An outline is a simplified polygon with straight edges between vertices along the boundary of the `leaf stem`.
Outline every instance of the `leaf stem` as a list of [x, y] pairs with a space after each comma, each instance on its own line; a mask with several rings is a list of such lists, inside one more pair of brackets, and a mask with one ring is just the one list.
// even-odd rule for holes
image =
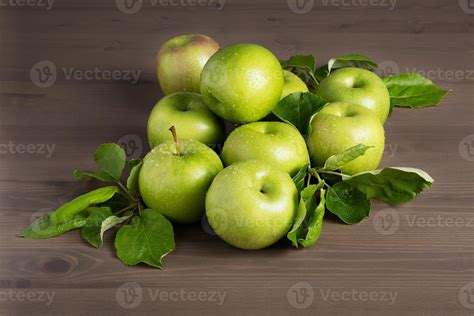
[[180, 149], [180, 145], [179, 140], [177, 136], [176, 129], [174, 125], [169, 128], [170, 132], [171, 131], [173, 139], [175, 144], [176, 150], [176, 155], [179, 156], [181, 155]]
[[141, 214], [142, 208], [142, 204], [140, 203], [138, 203], [138, 209], [140, 216]]
[[137, 202], [137, 200], [132, 197], [128, 192], [127, 188], [119, 181], [115, 181], [115, 182], [120, 188], [123, 192], [125, 196], [129, 201], [133, 202]]
[[321, 187], [327, 186], [325, 187], [330, 188], [330, 186], [322, 179], [321, 178], [318, 172], [315, 168], [311, 168], [309, 173], [309, 177], [313, 176], [312, 175], [316, 177], [318, 181], [318, 185], [321, 185]]
[[336, 175], [344, 177], [348, 177], [348, 175], [338, 172], [330, 171], [322, 170], [318, 170], [319, 173], [329, 174]]
[[134, 204], [130, 205], [120, 210], [115, 213], [117, 215], [123, 213], [128, 210], [133, 208], [137, 205], [132, 205]]
[[309, 172], [307, 175], [308, 179], [307, 177], [307, 181], [306, 186], [309, 186], [311, 181], [312, 174]]
[[314, 169], [311, 169], [310, 172], [310, 174], [315, 176], [317, 179], [319, 184], [322, 180], [321, 177], [320, 177], [318, 172]]

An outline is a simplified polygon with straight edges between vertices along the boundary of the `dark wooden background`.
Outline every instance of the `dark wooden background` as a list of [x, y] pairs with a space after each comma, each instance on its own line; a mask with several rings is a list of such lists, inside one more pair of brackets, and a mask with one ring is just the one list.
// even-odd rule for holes
[[[336, 1], [305, 1], [314, 7], [307, 13], [298, 14], [290, 10], [293, 0], [227, 0], [222, 10], [212, 7], [219, 1], [209, 0], [211, 6], [192, 6], [195, 0], [181, 0], [188, 5], [172, 6], [163, 1], [154, 6], [147, 0], [138, 12], [128, 15], [119, 10], [114, 0], [56, 0], [51, 10], [36, 6], [13, 6], [22, 0], [11, 0], [0, 7], [0, 216], [0, 313], [5, 315], [76, 314], [218, 314], [292, 314], [391, 315], [410, 314], [465, 315], [474, 313], [474, 257], [473, 170], [474, 150], [474, 72], [474, 0], [398, 0], [393, 11], [384, 5], [388, 0], [375, 1], [382, 6], [342, 6]], [[78, 183], [71, 178], [73, 168], [93, 168], [92, 154], [99, 143], [123, 140], [141, 142], [134, 154], [147, 152], [145, 129], [147, 116], [155, 102], [162, 96], [155, 78], [154, 61], [156, 51], [164, 41], [176, 35], [197, 32], [210, 35], [223, 45], [238, 42], [257, 42], [271, 49], [281, 58], [296, 54], [314, 53], [321, 63], [333, 56], [352, 53], [366, 54], [382, 64], [384, 70], [427, 72], [437, 84], [452, 91], [441, 105], [423, 110], [396, 110], [386, 125], [387, 148], [382, 166], [410, 166], [424, 169], [436, 179], [434, 186], [411, 203], [394, 209], [375, 203], [370, 219], [351, 227], [329, 218], [325, 220], [321, 238], [314, 248], [296, 251], [283, 243], [261, 251], [241, 251], [230, 247], [197, 225], [176, 228], [177, 249], [165, 259], [165, 269], [161, 271], [144, 266], [126, 267], [116, 257], [112, 247], [113, 234], [109, 233], [103, 249], [97, 250], [87, 245], [76, 232], [48, 240], [25, 240], [15, 236], [33, 217], [57, 206], [91, 187], [91, 183]], [[138, 84], [133, 84], [128, 80], [87, 80], [67, 79], [63, 69], [93, 70], [95, 66], [107, 70], [133, 70], [141, 72]], [[45, 59], [57, 67], [57, 79], [50, 87], [36, 86], [35, 69], [43, 68]], [[211, 300], [213, 292], [226, 296], [223, 305]], [[42, 154], [40, 148], [54, 145], [52, 155]], [[397, 296], [392, 303], [383, 292]], [[201, 301], [190, 301], [194, 295], [201, 295]], [[29, 146], [30, 153], [21, 153], [23, 146]], [[158, 290], [168, 296], [154, 297]], [[48, 305], [47, 293], [55, 296]]]

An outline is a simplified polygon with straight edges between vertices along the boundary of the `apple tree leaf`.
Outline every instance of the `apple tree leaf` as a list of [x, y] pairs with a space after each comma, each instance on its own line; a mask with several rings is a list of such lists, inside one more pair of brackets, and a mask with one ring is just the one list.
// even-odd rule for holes
[[303, 166], [293, 178], [293, 180], [297, 188], [298, 192], [301, 192], [303, 189], [305, 185], [305, 180], [307, 176], [308, 172], [309, 164], [308, 164], [304, 166]]
[[294, 55], [296, 56], [292, 56], [288, 59], [283, 61], [280, 61], [282, 68], [299, 68], [304, 69], [310, 72], [314, 72], [316, 63], [314, 56], [310, 55]]
[[125, 166], [126, 159], [126, 155], [123, 149], [119, 145], [112, 143], [107, 143], [105, 144], [101, 144], [96, 151], [95, 155], [95, 159], [97, 166], [97, 171], [93, 172], [83, 172], [76, 169], [74, 172], [74, 177], [79, 180], [82, 180], [88, 177], [96, 178], [102, 181], [113, 182], [120, 181], [121, 175], [123, 170]]
[[343, 182], [364, 193], [368, 198], [375, 199], [388, 204], [395, 205], [407, 202], [413, 199], [419, 193], [423, 190], [431, 187], [434, 181], [431, 176], [422, 170], [414, 168], [398, 167], [391, 167], [372, 171], [366, 172], [346, 177]]
[[405, 73], [397, 75], [383, 78], [389, 92], [390, 97], [391, 107], [420, 108], [436, 105], [441, 101], [448, 91], [439, 89], [432, 81], [420, 74], [416, 73]]
[[331, 58], [327, 64], [316, 69], [315, 73], [316, 79], [320, 81], [326, 77], [334, 70], [347, 67], [354, 67], [366, 69], [372, 71], [376, 70], [379, 66], [369, 58], [363, 55], [355, 54], [347, 55]]
[[135, 265], [139, 263], [144, 263], [157, 268], [162, 268], [162, 258], [169, 253], [174, 250], [175, 246], [173, 227], [169, 221], [158, 211], [150, 209], [141, 210], [141, 215], [133, 217], [130, 224], [122, 226], [117, 233], [115, 241], [115, 245], [118, 256], [123, 263], [127, 265]]
[[281, 120], [295, 126], [303, 135], [307, 135], [309, 131], [309, 127], [312, 116], [320, 110], [327, 102], [320, 97], [310, 92], [297, 92], [289, 95], [279, 101], [272, 113]]
[[118, 192], [118, 188], [114, 186], [105, 187], [97, 189], [82, 195], [66, 203], [57, 209], [38, 218], [34, 221], [24, 230], [18, 235], [27, 238], [48, 238], [60, 235], [70, 230], [84, 226], [91, 210], [90, 206], [108, 201], [114, 194]]
[[297, 75], [307, 84], [313, 87], [315, 87], [318, 83], [317, 79], [315, 78], [314, 74], [316, 67], [316, 61], [313, 55], [295, 55], [286, 60], [280, 61], [281, 65], [283, 69], [288, 69]]
[[99, 249], [102, 245], [102, 240], [101, 236], [97, 238], [100, 232], [100, 227], [102, 222], [108, 217], [113, 215], [112, 210], [108, 207], [99, 207], [94, 209], [91, 213], [89, 217], [88, 217], [84, 226], [81, 230], [81, 236], [93, 246]]
[[122, 217], [118, 217], [112, 213], [112, 210], [108, 207], [102, 207], [100, 208], [95, 208], [95, 210], [91, 212], [90, 216], [88, 217], [84, 226], [81, 230], [81, 236], [93, 246], [97, 248], [101, 247], [103, 243], [103, 234], [109, 229], [113, 227], [118, 224], [121, 224], [132, 216], [132, 212], [128, 212], [127, 214]]
[[331, 58], [328, 64], [328, 68], [329, 74], [333, 70], [348, 67], [354, 67], [366, 69], [372, 71], [376, 70], [378, 67], [377, 63], [373, 62], [371, 59], [366, 56], [362, 55], [355, 54], [353, 55], [347, 55]]
[[314, 211], [310, 213], [306, 230], [306, 233], [303, 234], [304, 238], [299, 238], [299, 242], [304, 248], [308, 248], [314, 245], [319, 238], [322, 229], [323, 219], [325, 212], [325, 190], [321, 188], [320, 192], [319, 201], [318, 205]]
[[128, 193], [132, 196], [137, 197], [137, 189], [139, 173], [142, 165], [142, 163], [141, 159], [131, 159], [129, 163], [129, 168], [130, 170], [126, 185], [127, 187]]
[[98, 207], [107, 207], [111, 208], [112, 212], [116, 212], [122, 210], [126, 207], [130, 206], [131, 201], [130, 200], [127, 196], [120, 191], [117, 195], [116, 193], [112, 198], [105, 202], [96, 204], [95, 206]]
[[359, 157], [364, 155], [367, 150], [373, 146], [367, 146], [363, 144], [359, 144], [350, 148], [349, 148], [338, 154], [333, 155], [329, 157], [326, 161], [324, 165], [323, 170], [330, 171], [338, 170], [346, 164], [355, 159]]
[[[300, 196], [300, 200], [297, 212], [292, 229], [288, 232], [287, 237], [292, 243], [293, 246], [297, 247], [300, 245], [306, 248], [313, 246], [316, 242], [321, 232], [322, 225], [325, 209], [325, 190], [322, 188], [325, 183], [321, 182], [317, 185], [310, 185], [301, 191]], [[319, 190], [319, 204], [316, 194]]]
[[33, 222], [27, 228], [21, 232], [18, 236], [31, 239], [42, 239], [54, 237], [63, 234], [67, 232], [84, 226], [89, 215], [89, 209], [86, 209], [78, 212], [72, 215], [68, 218], [63, 220], [58, 220], [54, 213], [48, 213], [38, 218]]
[[370, 202], [365, 193], [350, 185], [344, 181], [342, 181], [329, 188], [326, 200], [326, 206], [329, 211], [339, 217], [345, 224], [356, 224], [368, 216], [370, 209]]

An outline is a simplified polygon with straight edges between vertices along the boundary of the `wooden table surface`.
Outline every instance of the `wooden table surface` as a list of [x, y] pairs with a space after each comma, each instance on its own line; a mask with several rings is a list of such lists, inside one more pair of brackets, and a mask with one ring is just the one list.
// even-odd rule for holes
[[[0, 315], [119, 314], [269, 314], [398, 315], [402, 314], [465, 315], [474, 313], [474, 128], [474, 35], [474, 0], [399, 0], [391, 3], [387, 0], [300, 0], [297, 7], [294, 0], [156, 0], [136, 0], [125, 5], [123, 0], [57, 0], [52, 3], [10, 0], [1, 2], [0, 14]], [[366, 54], [380, 63], [385, 71], [423, 72], [443, 88], [452, 90], [440, 106], [419, 110], [396, 110], [386, 125], [387, 146], [382, 166], [416, 166], [430, 173], [436, 181], [432, 189], [423, 193], [411, 203], [395, 208], [375, 203], [370, 218], [357, 225], [349, 226], [330, 218], [325, 219], [321, 238], [314, 248], [303, 250], [292, 249], [283, 243], [260, 251], [241, 251], [228, 246], [199, 225], [176, 227], [176, 250], [165, 259], [165, 269], [160, 271], [146, 266], [126, 267], [116, 257], [112, 245], [113, 233], [107, 234], [104, 249], [96, 250], [81, 240], [77, 231], [49, 240], [26, 240], [15, 236], [32, 219], [92, 187], [93, 183], [73, 181], [73, 168], [93, 169], [93, 152], [100, 143], [120, 141], [137, 145], [129, 147], [130, 154], [143, 155], [147, 150], [145, 130], [149, 111], [162, 94], [155, 78], [154, 63], [155, 53], [163, 42], [173, 36], [186, 33], [205, 33], [216, 39], [222, 46], [237, 42], [257, 42], [271, 49], [281, 58], [296, 54], [314, 54], [322, 64], [333, 56], [352, 53]], [[96, 70], [118, 71], [116, 79], [97, 74], [83, 79], [79, 73]], [[139, 74], [137, 83], [127, 74]]]

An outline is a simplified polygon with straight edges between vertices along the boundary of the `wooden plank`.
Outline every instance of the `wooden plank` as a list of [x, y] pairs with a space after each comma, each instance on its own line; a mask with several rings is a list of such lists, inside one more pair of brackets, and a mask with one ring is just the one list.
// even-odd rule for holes
[[[473, 16], [463, 11], [457, 1], [439, 0], [397, 1], [393, 11], [383, 7], [326, 6], [323, 1], [314, 1], [314, 7], [307, 14], [296, 14], [289, 9], [287, 1], [261, 0], [227, 1], [223, 10], [200, 7], [151, 6], [150, 0], [136, 14], [122, 14], [114, 1], [69, 0], [55, 2], [51, 11], [30, 7], [5, 7], [0, 10], [0, 177], [0, 315], [116, 314], [253, 315], [334, 314], [341, 315], [467, 315], [473, 312], [467, 295], [474, 278], [474, 170], [470, 161], [462, 157], [460, 142], [473, 132], [474, 123], [473, 90]], [[126, 267], [116, 257], [113, 246], [113, 232], [109, 232], [101, 251], [90, 247], [74, 232], [48, 240], [26, 240], [15, 236], [34, 218], [98, 184], [93, 182], [77, 182], [72, 179], [72, 169], [93, 169], [92, 154], [99, 143], [133, 139], [141, 144], [134, 154], [142, 157], [147, 151], [146, 122], [149, 111], [162, 96], [154, 72], [155, 52], [165, 40], [177, 34], [193, 32], [207, 33], [224, 45], [236, 42], [258, 42], [270, 48], [281, 58], [296, 54], [315, 53], [320, 64], [337, 55], [357, 52], [370, 56], [385, 66], [396, 64], [401, 71], [419, 71], [427, 74], [443, 88], [452, 90], [442, 105], [417, 111], [396, 110], [385, 126], [387, 145], [382, 166], [415, 166], [428, 171], [436, 180], [434, 186], [410, 203], [394, 209], [375, 202], [370, 219], [349, 227], [330, 216], [325, 218], [323, 232], [317, 245], [310, 249], [292, 249], [283, 241], [265, 250], [243, 251], [232, 248], [210, 233], [204, 224], [176, 227], [177, 250], [165, 258], [165, 269], [161, 271], [142, 266]], [[86, 80], [68, 79], [63, 72], [71, 69], [92, 70], [96, 67], [105, 70], [140, 70], [139, 80], [135, 84], [128, 80]], [[30, 69], [42, 60], [51, 60], [59, 70], [57, 80], [50, 88], [40, 88], [31, 81]], [[224, 298], [222, 304], [210, 299], [211, 292]], [[138, 303], [133, 299], [140, 289], [142, 301]], [[389, 226], [380, 226], [383, 219], [392, 220]], [[204, 299], [192, 301], [200, 293]]]

